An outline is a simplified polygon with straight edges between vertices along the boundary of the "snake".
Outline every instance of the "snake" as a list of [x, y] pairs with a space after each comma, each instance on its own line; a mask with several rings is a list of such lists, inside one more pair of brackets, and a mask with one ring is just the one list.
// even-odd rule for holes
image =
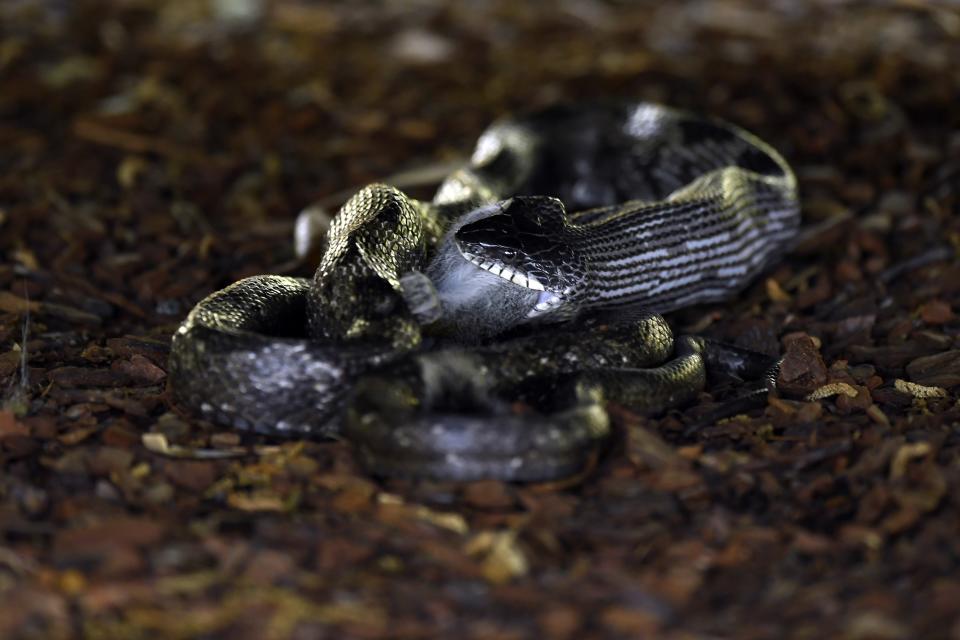
[[468, 162], [445, 178], [430, 201], [413, 198], [392, 186], [376, 183], [360, 189], [341, 207], [327, 231], [323, 253], [312, 279], [270, 274], [245, 278], [207, 296], [193, 308], [171, 338], [170, 383], [177, 403], [213, 422], [270, 436], [337, 438], [351, 442], [363, 466], [375, 475], [459, 480], [547, 481], [573, 475], [584, 469], [608, 440], [612, 429], [606, 407], [613, 402], [636, 412], [656, 414], [690, 401], [704, 389], [707, 369], [713, 365], [756, 370], [757, 357], [697, 336], [675, 336], [662, 315], [687, 306], [731, 300], [789, 248], [801, 223], [796, 178], [785, 158], [760, 138], [728, 122], [645, 101], [561, 105], [497, 120], [482, 133]]

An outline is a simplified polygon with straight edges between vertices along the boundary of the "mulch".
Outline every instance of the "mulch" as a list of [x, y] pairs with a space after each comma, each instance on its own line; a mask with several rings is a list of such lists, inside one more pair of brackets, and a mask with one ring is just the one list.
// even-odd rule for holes
[[[0, 637], [9, 638], [626, 638], [960, 638], [960, 107], [960, 13], [948, 2], [719, 2], [625, 3], [575, 0], [523, 3], [368, 2], [83, 0], [76, 2], [3, 2], [0, 12]], [[346, 443], [272, 440], [239, 434], [180, 412], [165, 390], [169, 337], [195, 301], [238, 278], [259, 273], [309, 274], [310, 265], [295, 256], [292, 239], [297, 212], [375, 180], [464, 158], [481, 130], [497, 115], [587, 96], [659, 101], [730, 119], [768, 140], [792, 162], [800, 180], [805, 232], [800, 246], [734, 302], [674, 313], [673, 326], [785, 357], [778, 394], [757, 410], [691, 429], [737, 387], [710, 387], [694, 405], [653, 419], [611, 406], [617, 437], [590, 472], [567, 482], [533, 485], [382, 480], [363, 473]]]

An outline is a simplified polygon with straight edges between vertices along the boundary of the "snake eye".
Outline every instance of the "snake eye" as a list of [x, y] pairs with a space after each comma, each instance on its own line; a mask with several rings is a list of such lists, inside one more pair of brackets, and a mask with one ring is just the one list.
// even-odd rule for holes
[[390, 314], [396, 306], [397, 298], [393, 295], [382, 295], [384, 296], [379, 296], [374, 299], [372, 308], [376, 314], [384, 316]]

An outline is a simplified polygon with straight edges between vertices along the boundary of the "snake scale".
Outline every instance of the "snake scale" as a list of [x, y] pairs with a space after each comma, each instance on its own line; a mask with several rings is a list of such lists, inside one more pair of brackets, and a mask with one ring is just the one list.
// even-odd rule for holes
[[605, 402], [616, 402], [642, 412], [658, 412], [693, 398], [705, 385], [705, 362], [722, 362], [702, 337], [675, 338], [660, 314], [693, 304], [730, 299], [783, 252], [797, 232], [800, 217], [794, 175], [784, 159], [763, 141], [736, 126], [650, 103], [561, 106], [496, 122], [482, 134], [468, 165], [448, 176], [430, 202], [413, 199], [391, 186], [367, 185], [345, 203], [329, 228], [322, 260], [312, 279], [267, 275], [244, 279], [200, 301], [174, 334], [171, 351], [171, 386], [178, 402], [216, 422], [271, 435], [338, 437], [348, 439], [372, 473], [466, 480], [484, 478], [532, 482], [577, 473], [610, 432]]

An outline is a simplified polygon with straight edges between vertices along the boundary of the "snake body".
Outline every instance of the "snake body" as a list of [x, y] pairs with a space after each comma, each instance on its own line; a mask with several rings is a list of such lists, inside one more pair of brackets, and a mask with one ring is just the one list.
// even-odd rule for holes
[[418, 201], [387, 185], [366, 186], [344, 205], [329, 229], [324, 256], [312, 280], [267, 275], [245, 279], [207, 297], [193, 309], [172, 339], [171, 380], [176, 399], [213, 420], [262, 433], [345, 437], [355, 443], [363, 460], [376, 473], [464, 478], [495, 477], [512, 480], [537, 480], [574, 473], [609, 431], [603, 403], [610, 400], [644, 411], [657, 412], [693, 397], [704, 386], [704, 340], [687, 337], [676, 340], [658, 313], [734, 295], [784, 251], [800, 224], [795, 179], [786, 161], [763, 141], [736, 127], [655, 104], [560, 107], [495, 123], [481, 137], [469, 164], [446, 179], [431, 202]]

